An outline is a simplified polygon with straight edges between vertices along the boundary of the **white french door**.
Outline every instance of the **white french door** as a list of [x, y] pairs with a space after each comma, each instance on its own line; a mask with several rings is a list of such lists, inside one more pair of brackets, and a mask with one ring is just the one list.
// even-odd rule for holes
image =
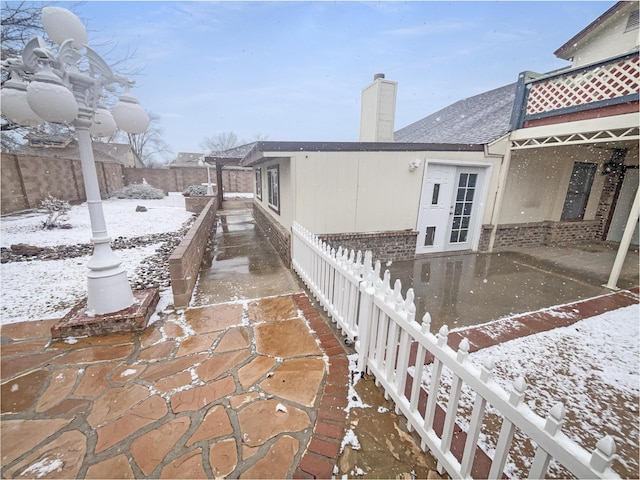
[[417, 225], [418, 233], [416, 249], [417, 254], [433, 253], [458, 250], [467, 250], [472, 248], [479, 235], [479, 219], [481, 197], [483, 193], [482, 184], [485, 169], [477, 167], [451, 166], [439, 164], [429, 164], [426, 169], [422, 188], [420, 208]]

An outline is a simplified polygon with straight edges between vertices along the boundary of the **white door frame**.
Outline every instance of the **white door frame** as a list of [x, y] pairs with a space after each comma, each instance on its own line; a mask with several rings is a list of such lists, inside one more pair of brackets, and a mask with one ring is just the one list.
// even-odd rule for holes
[[[459, 169], [478, 168], [478, 184], [474, 200], [473, 215], [469, 230], [470, 241], [464, 244], [469, 245], [471, 250], [477, 251], [482, 229], [482, 222], [487, 201], [487, 194], [491, 177], [492, 163], [473, 161], [460, 161], [428, 160], [425, 164], [422, 183], [420, 201], [416, 226], [418, 233], [416, 244], [416, 255], [445, 252], [458, 250], [455, 245], [450, 244], [449, 238], [452, 221], [450, 217], [446, 225], [445, 240], [441, 245], [435, 245], [431, 248], [423, 246], [427, 232], [421, 231], [426, 228], [425, 210], [423, 206], [428, 205], [433, 194], [433, 189], [428, 187], [429, 180], [428, 175], [430, 166], [437, 166], [450, 167], [454, 170], [452, 192], [457, 189], [457, 180], [459, 176]], [[469, 250], [468, 246], [461, 250]]]

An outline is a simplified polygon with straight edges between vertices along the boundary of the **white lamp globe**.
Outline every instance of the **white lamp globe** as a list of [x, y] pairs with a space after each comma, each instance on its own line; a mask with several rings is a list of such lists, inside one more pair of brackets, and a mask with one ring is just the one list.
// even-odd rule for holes
[[90, 130], [90, 134], [99, 137], [108, 137], [115, 133], [117, 129], [116, 123], [110, 111], [100, 105], [96, 110]]
[[78, 114], [78, 105], [71, 91], [62, 85], [60, 80], [51, 70], [47, 64], [43, 69], [34, 75], [33, 79], [27, 87], [27, 101], [32, 110], [39, 116], [46, 121], [54, 123], [68, 123], [76, 119]]
[[128, 133], [135, 134], [139, 134], [146, 131], [150, 121], [150, 118], [134, 97], [127, 93], [119, 96], [119, 100], [112, 109], [112, 113], [116, 123], [119, 128]]
[[84, 45], [88, 43], [88, 35], [85, 26], [79, 18], [69, 10], [58, 7], [44, 7], [42, 10], [42, 24], [45, 31], [51, 40], [60, 46], [65, 40], [72, 39], [74, 48], [80, 50]]
[[13, 77], [7, 80], [1, 90], [0, 95], [1, 112], [7, 118], [18, 125], [27, 126], [35, 126], [43, 123], [43, 119], [38, 116], [30, 107], [27, 100], [27, 85], [22, 81]]

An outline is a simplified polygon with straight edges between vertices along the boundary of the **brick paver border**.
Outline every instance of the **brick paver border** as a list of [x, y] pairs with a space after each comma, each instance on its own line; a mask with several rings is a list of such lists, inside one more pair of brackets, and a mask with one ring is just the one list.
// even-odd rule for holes
[[313, 306], [305, 293], [292, 295], [295, 304], [302, 312], [319, 341], [322, 349], [328, 357], [328, 371], [318, 403], [317, 414], [313, 433], [306, 451], [304, 452], [294, 473], [294, 478], [331, 478], [336, 464], [345, 430], [347, 401], [349, 380], [349, 362], [345, 351], [341, 343], [329, 326], [326, 321]]
[[461, 329], [450, 333], [448, 339], [448, 345], [456, 351], [462, 339], [467, 338], [470, 344], [470, 353], [514, 339], [562, 327], [570, 326], [577, 322], [594, 316], [638, 303], [640, 291], [640, 286], [583, 300], [510, 317], [486, 324]]

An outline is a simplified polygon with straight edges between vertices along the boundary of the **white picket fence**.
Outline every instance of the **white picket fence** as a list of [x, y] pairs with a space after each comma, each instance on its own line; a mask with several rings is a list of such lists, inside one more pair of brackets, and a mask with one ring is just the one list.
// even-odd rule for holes
[[[561, 403], [556, 404], [545, 419], [537, 415], [523, 401], [527, 384], [522, 377], [515, 381], [511, 392], [506, 391], [492, 379], [493, 359], [488, 359], [480, 370], [466, 361], [470, 344], [463, 338], [457, 352], [447, 346], [448, 328], [443, 326], [436, 336], [430, 332], [430, 317], [426, 313], [421, 324], [415, 321], [414, 291], [410, 288], [403, 299], [399, 280], [391, 288], [389, 271], [380, 278], [380, 262], [373, 266], [371, 253], [349, 252], [340, 248], [335, 250], [298, 224], [292, 226], [292, 264], [294, 269], [346, 336], [355, 342], [359, 371], [368, 371], [384, 389], [386, 397], [393, 400], [397, 413], [401, 412], [407, 419], [410, 430], [415, 430], [422, 439], [422, 449], [428, 448], [437, 460], [441, 474], [444, 470], [453, 478], [470, 478], [479, 449], [478, 442], [488, 404], [503, 418], [489, 470], [480, 475], [490, 478], [502, 478], [516, 429], [532, 441], [535, 450], [527, 478], [545, 478], [551, 458], [578, 478], [620, 478], [611, 468], [616, 449], [614, 439], [607, 435], [599, 440], [591, 454], [560, 431], [566, 411]], [[458, 408], [463, 385], [475, 392], [475, 401], [470, 415], [463, 454], [456, 456], [452, 451]], [[448, 399], [444, 408], [438, 404], [438, 395], [443, 396], [443, 366], [449, 370], [453, 378], [444, 388]], [[444, 415], [444, 423], [436, 427], [433, 420]], [[421, 396], [423, 401], [427, 389], [426, 407], [419, 407]], [[429, 382], [422, 381], [425, 371]]]

